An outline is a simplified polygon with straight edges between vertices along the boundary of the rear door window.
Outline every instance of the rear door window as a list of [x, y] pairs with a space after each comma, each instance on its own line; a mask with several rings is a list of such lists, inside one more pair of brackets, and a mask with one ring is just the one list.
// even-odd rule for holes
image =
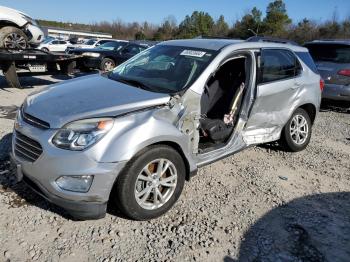
[[130, 46], [125, 47], [122, 52], [124, 53], [122, 54], [126, 54], [135, 55], [140, 52], [140, 47], [138, 46], [132, 45], [128, 45]]
[[260, 71], [259, 83], [265, 83], [287, 79], [292, 78], [300, 74], [301, 70], [301, 66], [298, 60], [292, 51], [280, 49], [263, 49], [261, 54]]
[[106, 40], [100, 40], [98, 43], [98, 45], [101, 45], [107, 43], [112, 41]]
[[307, 44], [306, 46], [309, 50], [311, 55], [315, 61], [331, 62], [336, 63], [350, 63], [350, 47], [349, 45], [337, 44], [325, 44], [321, 43], [319, 44]]

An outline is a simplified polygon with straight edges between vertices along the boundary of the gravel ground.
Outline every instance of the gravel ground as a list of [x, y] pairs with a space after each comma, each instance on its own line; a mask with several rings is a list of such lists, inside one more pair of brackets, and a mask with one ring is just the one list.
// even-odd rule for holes
[[[325, 111], [320, 113], [315, 124], [313, 136], [309, 146], [305, 151], [298, 153], [288, 153], [281, 151], [277, 145], [273, 144], [251, 148], [201, 169], [196, 177], [186, 184], [182, 196], [172, 210], [162, 217], [146, 222], [137, 222], [128, 220], [122, 217], [112, 207], [106, 218], [95, 221], [72, 221], [63, 210], [50, 204], [36, 195], [22, 183], [16, 183], [4, 149], [13, 125], [13, 112], [21, 103], [27, 94], [41, 87], [59, 80], [48, 75], [38, 79], [28, 78], [23, 80], [29, 88], [21, 90], [2, 88], [0, 92], [0, 159], [0, 201], [0, 261], [170, 261], [350, 261], [350, 114], [345, 112]], [[0, 78], [0, 88], [5, 86], [4, 80]]]

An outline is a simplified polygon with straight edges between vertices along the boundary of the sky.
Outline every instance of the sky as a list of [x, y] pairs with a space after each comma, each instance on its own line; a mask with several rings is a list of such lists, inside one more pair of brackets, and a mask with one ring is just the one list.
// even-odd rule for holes
[[[241, 17], [255, 6], [259, 8], [265, 14], [266, 7], [270, 1], [266, 0], [171, 0], [101, 0], [103, 1], [95, 0], [0, 0], [0, 5], [20, 10], [34, 18], [67, 22], [90, 23], [104, 21], [112, 22], [114, 20], [120, 19], [125, 22], [141, 22], [146, 21], [156, 24], [161, 23], [166, 16], [173, 15], [179, 24], [187, 14], [191, 14], [195, 10], [208, 12], [213, 18], [217, 19], [221, 14], [225, 16], [226, 21], [231, 24]], [[300, 21], [305, 17], [319, 22], [331, 19], [335, 11], [338, 18], [343, 19], [350, 16], [350, 0], [285, 0], [289, 16], [296, 22]]]

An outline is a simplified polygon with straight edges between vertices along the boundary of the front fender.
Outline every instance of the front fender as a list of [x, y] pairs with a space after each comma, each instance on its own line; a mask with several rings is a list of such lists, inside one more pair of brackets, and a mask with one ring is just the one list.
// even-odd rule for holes
[[15, 25], [20, 28], [22, 28], [29, 22], [23, 18], [19, 16], [14, 16], [16, 17], [10, 16], [5, 14], [5, 15], [0, 16], [0, 22], [2, 22], [6, 24], [11, 24]]
[[181, 149], [184, 155], [187, 159], [191, 170], [194, 170], [196, 166], [192, 158], [189, 137], [178, 130], [175, 125], [177, 120], [176, 116], [169, 110], [160, 108], [121, 117], [116, 119], [115, 125], [112, 131], [107, 135], [103, 141], [106, 146], [99, 160], [101, 162], [111, 162], [128, 161], [140, 151], [148, 146], [158, 143], [176, 143]]

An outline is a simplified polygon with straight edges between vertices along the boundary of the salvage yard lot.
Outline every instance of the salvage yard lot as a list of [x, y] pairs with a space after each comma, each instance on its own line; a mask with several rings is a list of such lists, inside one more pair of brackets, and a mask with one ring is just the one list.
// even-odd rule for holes
[[[195, 261], [250, 261], [254, 259], [268, 261], [291, 261], [299, 259], [318, 261], [345, 261], [350, 259], [350, 114], [344, 112], [324, 111], [319, 113], [313, 131], [313, 136], [307, 149], [299, 153], [285, 153], [275, 144], [254, 147], [210, 165], [199, 170], [198, 175], [185, 185], [184, 192], [172, 210], [161, 217], [148, 222], [131, 221], [122, 217], [112, 208], [105, 218], [97, 221], [72, 221], [61, 209], [50, 204], [36, 195], [22, 183], [16, 183], [8, 159], [0, 161], [0, 260], [21, 261], [25, 260], [52, 261], [131, 261], [140, 260]], [[8, 134], [12, 132], [14, 111], [28, 94], [54, 82], [60, 82], [63, 78], [46, 75], [39, 78], [29, 77], [21, 80], [27, 88], [22, 90], [6, 88], [5, 80], [0, 76], [0, 142], [0, 149], [4, 147]]]

